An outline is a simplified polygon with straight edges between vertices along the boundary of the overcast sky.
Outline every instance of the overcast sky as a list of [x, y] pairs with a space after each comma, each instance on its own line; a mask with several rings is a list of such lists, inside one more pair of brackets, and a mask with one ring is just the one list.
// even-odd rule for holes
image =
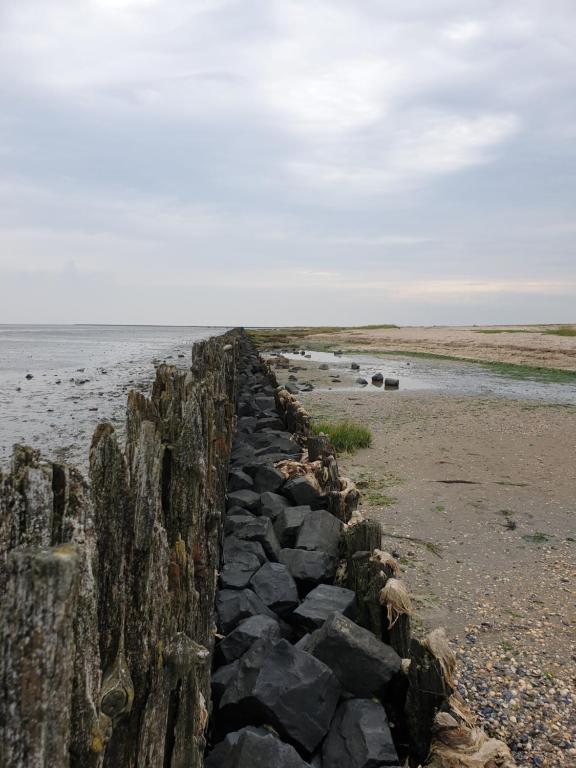
[[576, 321], [576, 2], [570, 0], [115, 0], [0, 0], [0, 322], [91, 322], [213, 324], [503, 323]]

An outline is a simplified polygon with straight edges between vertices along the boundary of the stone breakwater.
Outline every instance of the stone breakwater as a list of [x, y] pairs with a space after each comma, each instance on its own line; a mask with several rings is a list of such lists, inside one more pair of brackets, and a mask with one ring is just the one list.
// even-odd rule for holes
[[309, 416], [287, 389], [279, 387], [272, 371], [244, 341], [241, 363], [237, 431], [232, 448], [216, 608], [218, 633], [212, 675], [213, 703], [206, 768], [249, 768], [274, 765], [283, 768], [376, 768], [380, 766], [509, 767], [515, 765], [506, 744], [487, 737], [475, 724], [474, 717], [456, 690], [454, 676], [455, 660], [441, 629], [423, 638], [412, 637], [410, 624], [411, 602], [394, 557], [380, 550], [382, 533], [379, 523], [364, 519], [358, 510], [359, 494], [352, 482], [340, 476], [333, 448], [325, 437], [311, 435]]
[[408, 765], [507, 768], [514, 765], [505, 744], [485, 737], [454, 687], [454, 660], [441, 631], [419, 639], [410, 634], [410, 598], [398, 574], [398, 563], [380, 548], [381, 528], [358, 512], [359, 495], [353, 483], [340, 476], [333, 448], [324, 437], [310, 435], [310, 418], [293, 396], [280, 386], [242, 332], [236, 331], [194, 345], [190, 371], [160, 365], [150, 398], [129, 393], [124, 451], [110, 423], [97, 426], [90, 451], [89, 486], [74, 468], [45, 460], [32, 448], [16, 447], [10, 471], [0, 477], [0, 645], [0, 765], [12, 768], [200, 768], [288, 767], [361, 768]]

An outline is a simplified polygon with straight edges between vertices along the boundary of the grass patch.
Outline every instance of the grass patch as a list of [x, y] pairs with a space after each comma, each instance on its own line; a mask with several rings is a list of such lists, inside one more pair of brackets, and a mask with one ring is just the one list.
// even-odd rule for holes
[[576, 337], [576, 327], [572, 326], [564, 325], [566, 326], [561, 326], [555, 329], [547, 329], [543, 332], [548, 335], [554, 335], [568, 337]]
[[512, 333], [533, 333], [534, 331], [523, 329], [478, 329], [473, 332], [484, 334], [491, 334]]
[[312, 429], [315, 434], [323, 433], [327, 435], [335, 449], [340, 452], [353, 453], [360, 448], [366, 448], [370, 446], [372, 441], [372, 434], [368, 428], [358, 423], [347, 420], [335, 422], [325, 421], [313, 422]]
[[532, 543], [541, 544], [550, 541], [550, 536], [540, 531], [537, 531], [531, 534], [526, 534], [522, 536], [523, 539]]
[[345, 327], [333, 326], [303, 327], [292, 327], [258, 328], [247, 329], [248, 333], [256, 344], [262, 347], [293, 346], [298, 346], [298, 342], [311, 336], [319, 334], [334, 334], [342, 332], [382, 329], [391, 329], [399, 327], [393, 324], [381, 324], [379, 325], [372, 325]]
[[397, 502], [397, 498], [377, 491], [368, 491], [366, 494], [366, 499], [370, 505], [374, 506], [378, 506], [387, 507], [392, 505]]

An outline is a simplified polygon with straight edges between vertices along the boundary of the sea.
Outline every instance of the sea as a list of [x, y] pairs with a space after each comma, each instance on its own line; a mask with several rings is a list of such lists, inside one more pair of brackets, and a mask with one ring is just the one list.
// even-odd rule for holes
[[47, 458], [71, 463], [86, 473], [89, 447], [94, 427], [102, 420], [114, 424], [123, 440], [127, 393], [130, 388], [149, 393], [156, 366], [164, 361], [184, 369], [190, 367], [193, 342], [226, 332], [227, 328], [172, 326], [53, 325], [0, 325], [0, 467], [7, 467], [14, 444], [21, 443], [40, 449]]

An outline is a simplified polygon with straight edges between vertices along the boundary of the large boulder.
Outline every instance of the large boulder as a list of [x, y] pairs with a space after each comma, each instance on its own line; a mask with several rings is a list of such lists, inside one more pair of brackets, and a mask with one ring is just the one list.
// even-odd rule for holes
[[237, 506], [253, 512], [258, 513], [260, 506], [260, 495], [254, 491], [249, 489], [244, 489], [227, 493], [227, 509]]
[[228, 492], [232, 492], [242, 490], [253, 490], [254, 481], [252, 479], [249, 475], [240, 469], [234, 469], [230, 471], [228, 478]]
[[295, 580], [301, 594], [305, 594], [319, 584], [332, 582], [336, 574], [337, 560], [334, 556], [324, 552], [284, 548], [280, 550], [279, 561], [286, 566]]
[[307, 653], [296, 649], [284, 639], [272, 645], [258, 640], [241, 659], [237, 677], [229, 686], [220, 702], [220, 721], [241, 725], [249, 723], [272, 725], [282, 738], [291, 742], [304, 752], [310, 754], [315, 750], [327, 733], [340, 695], [340, 687], [336, 678], [328, 667]]
[[370, 631], [359, 626], [344, 615], [336, 613], [327, 619], [322, 627], [312, 635], [308, 650], [332, 669], [344, 689], [355, 695], [368, 697], [382, 693], [384, 688], [401, 669], [401, 659], [394, 649], [378, 640]]
[[260, 493], [271, 492], [276, 492], [284, 484], [285, 480], [284, 475], [277, 469], [263, 464], [255, 473], [253, 482], [255, 490]]
[[228, 635], [243, 620], [259, 614], [265, 615], [274, 618], [273, 612], [268, 609], [260, 599], [253, 591], [248, 589], [240, 590], [233, 590], [221, 589], [216, 596], [216, 610], [218, 622], [218, 628], [221, 634]]
[[284, 616], [292, 611], [299, 603], [296, 584], [287, 567], [279, 563], [265, 563], [252, 577], [250, 586], [266, 606], [280, 616]]
[[250, 541], [241, 539], [234, 535], [229, 535], [224, 538], [222, 557], [224, 563], [227, 564], [234, 562], [242, 562], [244, 557], [248, 553], [256, 556], [261, 564], [267, 561], [261, 542], [255, 541]]
[[259, 514], [269, 518], [274, 521], [283, 510], [290, 506], [290, 502], [282, 495], [271, 492], [265, 492], [261, 494], [260, 501]]
[[234, 516], [234, 518], [227, 518], [224, 531], [228, 532], [228, 526], [233, 525], [232, 533], [239, 539], [247, 541], [258, 542], [261, 544], [268, 559], [277, 561], [280, 553], [280, 547], [274, 529], [272, 521], [267, 517], [259, 517], [249, 518], [238, 516]]
[[238, 731], [230, 733], [209, 753], [204, 762], [205, 768], [305, 768], [308, 764], [304, 762], [296, 750], [291, 745], [283, 743], [278, 737], [265, 728], [258, 728], [249, 726]]
[[280, 418], [276, 415], [277, 416], [263, 416], [257, 419], [257, 423], [254, 429], [255, 432], [266, 431], [266, 430], [279, 431], [284, 430], [284, 425]]
[[226, 664], [240, 658], [251, 646], [257, 639], [266, 639], [272, 641], [276, 641], [281, 639], [280, 627], [277, 621], [269, 616], [261, 615], [254, 615], [240, 622], [237, 627], [217, 645], [217, 656]]
[[317, 510], [306, 516], [298, 533], [296, 541], [296, 548], [312, 551], [324, 551], [336, 557], [338, 556], [341, 531], [343, 525], [341, 521], [329, 512], [325, 510]]
[[379, 703], [368, 699], [351, 699], [340, 704], [323, 747], [323, 768], [380, 768], [384, 766], [399, 766], [399, 762], [384, 709]]
[[257, 519], [255, 515], [247, 510], [241, 508], [235, 507], [233, 515], [230, 510], [226, 515], [224, 523], [224, 535], [236, 535], [237, 538], [241, 538], [235, 533], [240, 530], [249, 521]]
[[318, 501], [319, 493], [317, 489], [310, 483], [306, 477], [298, 476], [287, 481], [284, 485], [282, 491], [294, 504], [299, 506], [303, 505], [314, 506]]
[[220, 700], [228, 686], [237, 675], [239, 666], [239, 660], [235, 660], [229, 664], [220, 667], [212, 674], [211, 681], [212, 697], [214, 705], [218, 706]]
[[279, 543], [282, 548], [295, 548], [297, 536], [306, 516], [312, 512], [310, 506], [296, 506], [294, 507], [287, 507], [283, 509], [281, 513], [277, 515], [274, 521], [274, 527]]
[[316, 630], [323, 625], [326, 620], [336, 612], [349, 616], [354, 616], [356, 608], [356, 596], [354, 591], [341, 587], [328, 584], [321, 584], [312, 590], [293, 613], [293, 619], [299, 626], [308, 631]]

